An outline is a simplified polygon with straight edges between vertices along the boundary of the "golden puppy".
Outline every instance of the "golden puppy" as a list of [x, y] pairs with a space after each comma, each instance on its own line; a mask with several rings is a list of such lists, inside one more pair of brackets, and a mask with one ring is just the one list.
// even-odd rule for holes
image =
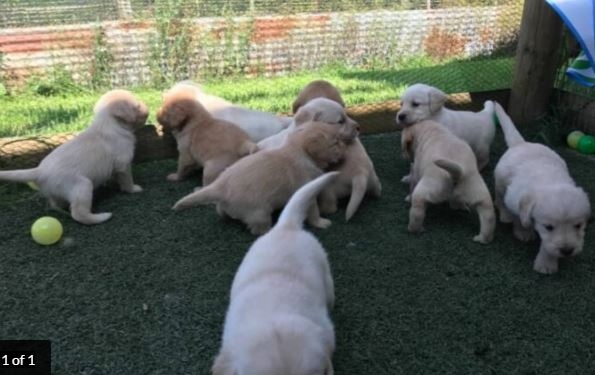
[[[241, 220], [247, 224], [253, 234], [263, 234], [272, 226], [271, 214], [276, 210], [282, 208], [297, 189], [309, 181], [319, 176], [330, 166], [339, 162], [343, 159], [347, 142], [352, 142], [357, 135], [357, 127], [353, 126], [347, 129], [326, 123], [309, 122], [291, 134], [282, 148], [261, 151], [240, 160], [228, 168], [210, 185], [184, 197], [174, 205], [174, 209], [179, 210], [200, 204], [217, 203], [217, 213]], [[317, 204], [313, 204], [309, 211], [308, 220], [309, 224], [315, 227], [324, 228], [330, 226], [330, 221], [320, 217]]]
[[91, 213], [93, 189], [115, 177], [122, 191], [133, 193], [142, 191], [141, 187], [134, 184], [131, 172], [131, 162], [133, 158], [135, 141], [134, 131], [145, 124], [148, 114], [148, 108], [129, 92], [122, 90], [113, 90], [103, 95], [94, 108], [95, 117], [89, 127], [73, 139], [58, 147], [43, 159], [38, 167], [31, 169], [0, 172], [0, 180], [23, 182], [33, 181], [54, 208], [60, 208], [68, 204], [72, 218], [81, 223], [90, 225], [101, 223], [111, 218], [112, 213]]
[[343, 107], [346, 107], [338, 89], [328, 81], [322, 80], [314, 80], [304, 87], [295, 100], [292, 105], [292, 113], [297, 113], [298, 109], [313, 99], [318, 98], [326, 98], [335, 101]]
[[406, 159], [413, 159], [411, 178], [411, 204], [408, 230], [415, 233], [423, 231], [423, 223], [427, 203], [437, 203], [448, 201], [454, 206], [461, 206], [476, 209], [480, 219], [480, 232], [472, 240], [485, 244], [492, 241], [495, 228], [495, 215], [493, 203], [488, 190], [478, 170], [477, 163], [473, 152], [468, 144], [454, 135], [444, 127], [434, 121], [426, 120], [408, 127], [403, 130], [401, 138], [403, 155]]
[[302, 228], [309, 207], [320, 191], [338, 172], [330, 172], [304, 185], [293, 195], [281, 214], [277, 223], [267, 234], [257, 239], [247, 252], [235, 275], [231, 289], [229, 307], [226, 315], [221, 348], [213, 364], [212, 373], [216, 375], [248, 374], [269, 375], [289, 375], [294, 374], [333, 375], [333, 368], [331, 359], [335, 346], [334, 328], [328, 312], [335, 305], [334, 285], [325, 250], [316, 238]]
[[[328, 214], [336, 212], [338, 199], [350, 197], [345, 216], [347, 222], [354, 215], [367, 192], [378, 198], [381, 194], [381, 184], [376, 174], [373, 164], [360, 140], [356, 139], [353, 143], [348, 146], [345, 155], [345, 160], [336, 170], [340, 172], [339, 176], [324, 190], [319, 199], [321, 213]], [[323, 80], [317, 80], [311, 82], [302, 90], [293, 104], [293, 111], [297, 119], [297, 113], [314, 100], [321, 98], [327, 98], [345, 107], [343, 100], [338, 89], [328, 82]]]
[[177, 181], [182, 179], [195, 169], [199, 165], [203, 167], [203, 186], [210, 184], [226, 168], [242, 157], [255, 152], [258, 148], [244, 131], [232, 123], [222, 120], [215, 119], [195, 98], [195, 92], [189, 87], [179, 86], [165, 93], [163, 106], [157, 111], [157, 119], [160, 124], [171, 130], [176, 140], [179, 154], [177, 172], [166, 176], [169, 181]]

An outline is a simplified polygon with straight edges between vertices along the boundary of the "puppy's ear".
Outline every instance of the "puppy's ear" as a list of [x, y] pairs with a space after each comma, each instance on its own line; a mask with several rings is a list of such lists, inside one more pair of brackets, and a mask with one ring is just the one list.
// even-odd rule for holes
[[111, 104], [109, 111], [114, 117], [128, 124], [132, 124], [136, 123], [139, 114], [138, 107], [137, 103], [132, 103], [128, 101], [123, 100], [119, 100]]
[[298, 111], [305, 103], [301, 97], [300, 95], [293, 103], [292, 106], [292, 113], [295, 114], [298, 112]]
[[428, 92], [429, 102], [429, 107], [432, 114], [438, 112], [444, 105], [448, 96], [443, 92], [437, 88], [431, 87]]
[[157, 115], [157, 119], [158, 123], [167, 128], [174, 129], [180, 129], [184, 126], [188, 119], [189, 115], [185, 107], [179, 103], [176, 102], [172, 103], [167, 103], [158, 111]]
[[226, 349], [222, 349], [215, 359], [214, 363], [211, 370], [212, 375], [235, 375], [236, 373], [234, 369], [232, 364], [231, 359]]
[[528, 228], [532, 227], [533, 224], [532, 215], [535, 204], [532, 194], [526, 194], [521, 200], [519, 206], [519, 218], [523, 227]]
[[413, 154], [413, 131], [409, 128], [411, 127], [407, 127], [402, 131], [401, 136], [401, 147], [402, 155], [405, 160], [412, 160], [414, 155]]
[[296, 126], [298, 126], [306, 122], [316, 120], [317, 114], [313, 109], [302, 107], [297, 112], [294, 118], [294, 122]]

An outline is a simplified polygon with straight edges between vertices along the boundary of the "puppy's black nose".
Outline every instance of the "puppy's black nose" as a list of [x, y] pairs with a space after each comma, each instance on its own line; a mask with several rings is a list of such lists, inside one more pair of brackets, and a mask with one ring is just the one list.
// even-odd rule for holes
[[399, 114], [398, 117], [399, 121], [404, 121], [406, 119], [407, 115], [405, 114]]
[[560, 252], [563, 256], [567, 256], [571, 255], [574, 251], [574, 248], [572, 247], [563, 247], [565, 248], [560, 248]]

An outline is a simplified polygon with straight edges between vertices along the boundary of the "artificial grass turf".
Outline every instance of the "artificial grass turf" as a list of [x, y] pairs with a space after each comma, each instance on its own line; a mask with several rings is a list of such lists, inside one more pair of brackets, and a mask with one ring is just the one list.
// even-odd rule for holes
[[[593, 248], [595, 225], [588, 227], [584, 253], [577, 258], [562, 261], [559, 274], [545, 277], [531, 270], [538, 243], [523, 244], [513, 238], [510, 226], [499, 225], [492, 245], [480, 245], [471, 240], [478, 230], [478, 219], [470, 213], [450, 211], [446, 205], [429, 207], [424, 234], [417, 236], [407, 234], [408, 206], [403, 200], [407, 190], [399, 181], [409, 166], [399, 155], [399, 138], [397, 133], [362, 137], [363, 142], [375, 164], [383, 185], [383, 197], [377, 200], [367, 199], [349, 224], [343, 221], [344, 209], [331, 217], [333, 224], [328, 230], [313, 230], [328, 252], [336, 288], [337, 303], [332, 314], [338, 344], [333, 363], [338, 374], [588, 374], [595, 368], [595, 273]], [[135, 165], [135, 180], [146, 189], [140, 194], [128, 195], [105, 189], [98, 194], [95, 211], [113, 211], [114, 217], [103, 225], [86, 227], [47, 209], [46, 201], [22, 187], [13, 192], [11, 201], [0, 202], [0, 310], [2, 339], [52, 339], [53, 374], [206, 374], [218, 349], [231, 280], [253, 238], [241, 223], [219, 219], [213, 207], [201, 207], [178, 213], [170, 209], [174, 202], [193, 188], [197, 180], [170, 184], [164, 177], [176, 167], [174, 159]], [[44, 247], [35, 245], [28, 234], [30, 223], [46, 213], [60, 218], [73, 245]], [[595, 190], [594, 160], [561, 148], [576, 181], [591, 193]], [[496, 147], [484, 176], [492, 188], [492, 168], [503, 149]]]

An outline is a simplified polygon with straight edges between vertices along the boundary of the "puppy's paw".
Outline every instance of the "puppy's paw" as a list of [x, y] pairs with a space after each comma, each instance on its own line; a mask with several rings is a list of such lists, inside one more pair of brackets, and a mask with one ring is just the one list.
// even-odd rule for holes
[[332, 223], [331, 220], [323, 218], [318, 218], [318, 219], [312, 222], [311, 224], [312, 226], [317, 228], [324, 229], [328, 228], [331, 224]]
[[178, 173], [171, 173], [165, 178], [169, 181], [175, 182], [176, 181], [180, 181], [180, 175], [179, 177]]
[[405, 197], [404, 201], [408, 203], [412, 202], [411, 201], [411, 195], [409, 194]]
[[409, 184], [411, 181], [411, 175], [409, 174], [407, 175], [405, 175], [401, 180], [401, 182], [405, 184]]
[[139, 185], [133, 185], [131, 190], [128, 192], [133, 193], [138, 193], [143, 191], [142, 187]]
[[514, 237], [521, 241], [525, 242], [529, 242], [534, 240], [535, 238], [535, 233], [532, 229], [526, 230], [528, 229], [523, 229], [516, 227], [513, 230]]
[[544, 274], [552, 274], [557, 272], [558, 270], [558, 262], [556, 259], [552, 260], [544, 258], [538, 256], [535, 260], [534, 263], [533, 268], [536, 272]]
[[424, 232], [425, 230], [423, 226], [419, 225], [420, 226], [416, 225], [409, 224], [408, 227], [408, 231], [411, 233], [416, 234], [420, 234]]
[[493, 241], [491, 240], [494, 239], [490, 236], [487, 236], [480, 234], [477, 235], [473, 237], [473, 241], [483, 244], [488, 244]]

